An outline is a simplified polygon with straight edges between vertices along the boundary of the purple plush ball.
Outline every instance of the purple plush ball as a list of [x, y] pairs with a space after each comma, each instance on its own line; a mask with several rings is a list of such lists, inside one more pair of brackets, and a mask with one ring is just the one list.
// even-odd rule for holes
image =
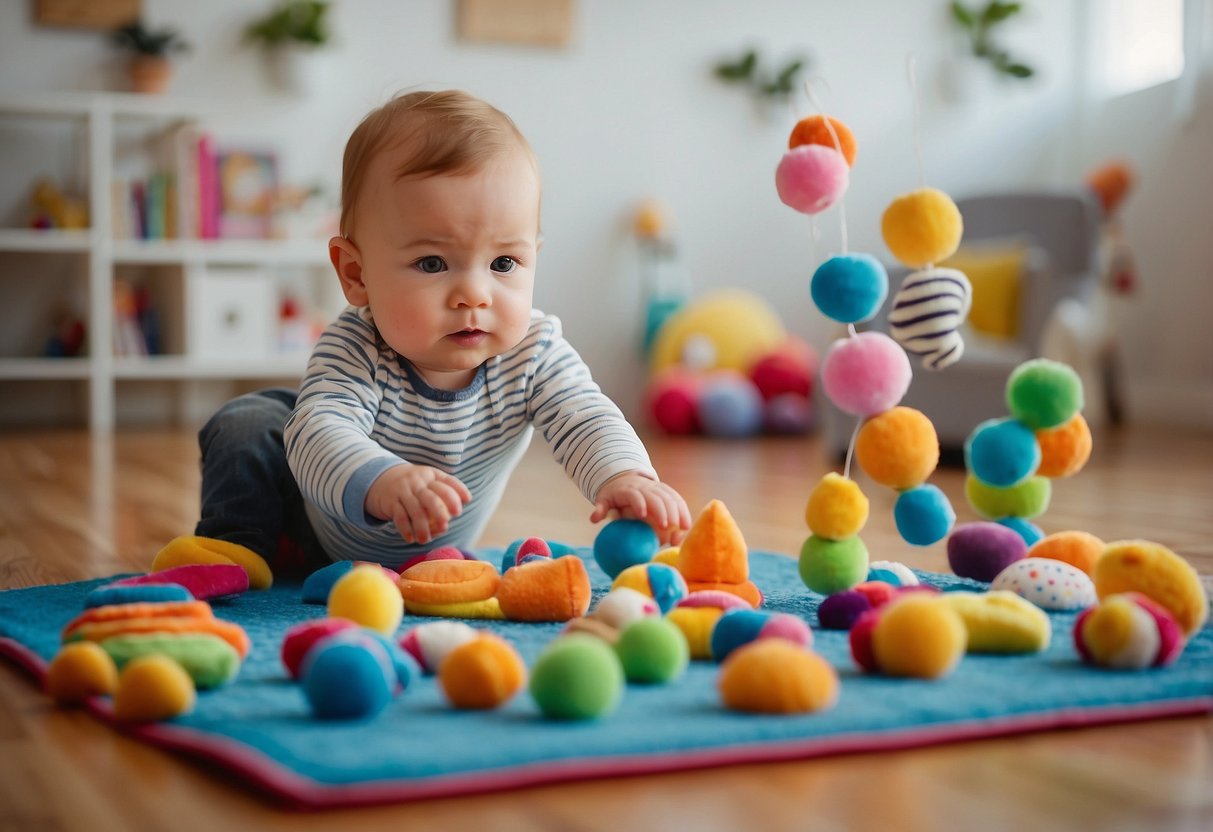
[[1014, 530], [994, 522], [981, 521], [963, 524], [956, 527], [947, 542], [948, 563], [956, 575], [989, 583], [1004, 569], [1027, 555], [1027, 545], [1023, 538]]
[[824, 599], [818, 607], [818, 620], [823, 629], [842, 630], [849, 630], [861, 614], [871, 609], [871, 604], [866, 595], [856, 590], [846, 590], [832, 594]]
[[812, 407], [808, 397], [797, 393], [782, 393], [766, 401], [763, 408], [763, 420], [764, 428], [771, 433], [784, 434], [799, 434], [808, 432], [813, 425]]
[[763, 415], [763, 402], [760, 394], [751, 381], [738, 373], [723, 371], [704, 379], [699, 404], [699, 418], [705, 432], [712, 436], [736, 438], [750, 436], [761, 431]]

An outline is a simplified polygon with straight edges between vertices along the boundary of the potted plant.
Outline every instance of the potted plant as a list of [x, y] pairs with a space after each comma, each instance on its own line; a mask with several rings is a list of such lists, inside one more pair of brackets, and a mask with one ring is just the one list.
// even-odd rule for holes
[[289, 91], [302, 92], [308, 87], [307, 77], [315, 63], [314, 54], [329, 42], [330, 34], [327, 18], [329, 3], [322, 0], [284, 0], [266, 15], [249, 23], [245, 30], [245, 41], [261, 45], [271, 79], [281, 88]]
[[175, 29], [168, 27], [154, 30], [149, 28], [139, 19], [112, 32], [112, 40], [115, 45], [129, 52], [131, 56], [128, 71], [133, 91], [143, 93], [161, 93], [166, 89], [171, 78], [172, 69], [169, 57], [170, 53], [188, 51], [189, 45]]

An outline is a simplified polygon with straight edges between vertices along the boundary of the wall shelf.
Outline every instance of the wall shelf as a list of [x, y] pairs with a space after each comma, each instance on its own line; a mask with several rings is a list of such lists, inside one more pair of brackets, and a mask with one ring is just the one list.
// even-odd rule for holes
[[[306, 367], [306, 350], [281, 353], [273, 330], [243, 355], [228, 343], [219, 343], [213, 355], [202, 352], [197, 313], [198, 285], [206, 285], [215, 274], [260, 276], [263, 319], [277, 325], [278, 299], [264, 291], [264, 281], [297, 281], [293, 286], [324, 287], [331, 278], [326, 239], [115, 239], [115, 229], [127, 225], [116, 221], [115, 185], [133, 160], [137, 167], [160, 164], [130, 136], [154, 136], [183, 128], [193, 131], [209, 117], [233, 116], [233, 102], [102, 92], [68, 92], [30, 96], [0, 95], [0, 119], [15, 119], [23, 131], [63, 131], [45, 122], [68, 121], [79, 136], [78, 151], [92, 228], [77, 230], [0, 228], [0, 253], [20, 252], [35, 256], [73, 254], [77, 261], [54, 266], [59, 271], [69, 267], [86, 306], [80, 310], [86, 333], [85, 358], [0, 357], [0, 381], [65, 381], [85, 385], [88, 424], [95, 433], [110, 433], [115, 425], [119, 384], [142, 382], [210, 381], [229, 382], [299, 379]], [[144, 282], [152, 288], [160, 318], [160, 338], [167, 355], [115, 355], [115, 333], [129, 345], [129, 329], [115, 324], [116, 275], [128, 284]], [[242, 101], [234, 107], [267, 122], [280, 101]], [[33, 306], [8, 314], [38, 316], [46, 314]], [[47, 305], [59, 302], [52, 288], [43, 293]], [[289, 343], [299, 347], [297, 333]]]

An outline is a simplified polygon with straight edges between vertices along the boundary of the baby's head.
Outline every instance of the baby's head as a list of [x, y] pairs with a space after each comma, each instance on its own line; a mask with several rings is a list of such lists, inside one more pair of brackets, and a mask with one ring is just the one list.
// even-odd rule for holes
[[511, 349], [524, 338], [530, 319], [535, 264], [539, 246], [540, 176], [530, 146], [507, 115], [463, 91], [414, 92], [396, 98], [368, 115], [351, 135], [345, 150], [342, 189], [341, 235], [330, 240], [330, 255], [348, 302], [356, 306], [369, 306], [382, 340], [414, 366], [431, 386], [449, 390], [467, 386], [484, 360]]

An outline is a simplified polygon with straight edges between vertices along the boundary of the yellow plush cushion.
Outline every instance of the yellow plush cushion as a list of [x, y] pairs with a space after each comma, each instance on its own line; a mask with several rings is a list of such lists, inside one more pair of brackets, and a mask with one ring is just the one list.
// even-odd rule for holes
[[1005, 338], [1014, 338], [1018, 333], [1023, 268], [1027, 250], [1021, 246], [1003, 248], [963, 248], [939, 265], [960, 270], [967, 275], [972, 287], [972, 303], [968, 320], [973, 329], [988, 335]]

